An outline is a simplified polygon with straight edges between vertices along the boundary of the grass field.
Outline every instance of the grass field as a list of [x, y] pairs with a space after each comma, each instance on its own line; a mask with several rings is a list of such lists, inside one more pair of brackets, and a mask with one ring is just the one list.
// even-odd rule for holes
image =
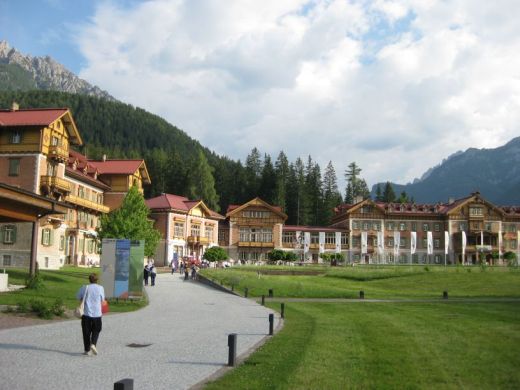
[[[284, 297], [358, 297], [358, 290], [364, 290], [368, 297], [391, 298], [439, 298], [444, 289], [449, 289], [450, 296], [467, 297], [465, 302], [444, 301], [440, 299], [438, 303], [387, 303], [357, 302], [335, 303], [285, 302], [285, 328], [241, 365], [222, 378], [208, 385], [207, 389], [348, 389], [352, 388], [417, 389], [516, 389], [520, 387], [520, 302], [504, 302], [482, 303], [477, 299], [483, 297], [520, 298], [520, 272], [502, 268], [478, 269], [434, 268], [427, 271], [421, 267], [360, 267], [360, 269], [323, 268], [317, 276], [263, 275], [264, 269], [232, 269], [203, 271], [207, 277], [223, 280], [225, 284], [237, 284], [239, 290], [247, 286], [253, 295], [267, 294], [269, 288], [275, 289], [275, 298], [282, 302]], [[273, 308], [279, 310], [279, 302], [267, 302]]]
[[[17, 305], [23, 302], [28, 302], [35, 299], [40, 299], [51, 304], [57, 299], [61, 299], [64, 305], [69, 309], [75, 308], [78, 304], [76, 294], [81, 286], [88, 283], [88, 276], [93, 272], [99, 273], [99, 269], [71, 267], [64, 267], [63, 269], [54, 271], [46, 270], [41, 270], [40, 273], [44, 282], [44, 289], [23, 289], [18, 291], [6, 293], [0, 293], [0, 305]], [[139, 301], [111, 301], [110, 306], [110, 312], [119, 312], [132, 311], [146, 305], [146, 300]], [[24, 285], [28, 276], [28, 270], [24, 269], [10, 269], [6, 272], [9, 274], [9, 284]]]
[[[268, 295], [268, 289], [273, 289], [276, 297], [323, 298], [358, 298], [360, 289], [364, 291], [366, 298], [439, 298], [443, 291], [448, 291], [450, 297], [520, 297], [520, 271], [515, 268], [501, 268], [457, 267], [450, 268], [438, 267], [346, 267], [314, 268], [320, 274], [312, 276], [306, 275], [270, 275], [272, 268], [249, 267], [220, 269], [206, 269], [200, 273], [227, 286], [234, 285], [235, 291], [243, 292], [247, 286], [250, 296]], [[313, 268], [290, 267], [283, 269], [288, 272], [311, 271]]]

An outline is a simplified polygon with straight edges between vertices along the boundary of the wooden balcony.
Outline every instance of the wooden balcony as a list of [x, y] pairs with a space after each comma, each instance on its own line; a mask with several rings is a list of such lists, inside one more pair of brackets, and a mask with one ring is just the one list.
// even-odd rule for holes
[[55, 145], [50, 145], [48, 151], [48, 158], [58, 160], [64, 162], [68, 160], [68, 156], [69, 156], [68, 150], [61, 146]]
[[74, 204], [80, 206], [93, 210], [104, 213], [108, 213], [111, 209], [107, 206], [85, 199], [72, 195], [67, 195], [63, 200]]
[[208, 244], [210, 243], [210, 239], [204, 236], [188, 236], [187, 240], [189, 244], [190, 243]]
[[254, 247], [269, 248], [273, 248], [275, 247], [274, 242], [249, 242], [239, 241], [238, 244], [239, 247]]
[[45, 175], [46, 176], [41, 176], [40, 181], [40, 186], [43, 193], [50, 194], [56, 192], [67, 194], [72, 190], [72, 186], [67, 180], [55, 176], [51, 176]]

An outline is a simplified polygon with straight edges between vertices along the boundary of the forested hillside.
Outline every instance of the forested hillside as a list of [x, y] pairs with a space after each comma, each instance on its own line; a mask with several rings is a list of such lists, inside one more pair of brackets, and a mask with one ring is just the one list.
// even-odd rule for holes
[[270, 155], [263, 155], [254, 147], [244, 163], [217, 155], [162, 118], [130, 105], [89, 96], [50, 91], [0, 91], [0, 108], [9, 108], [14, 100], [23, 108], [69, 107], [85, 143], [80, 152], [91, 158], [100, 158], [104, 153], [109, 158], [145, 158], [153, 185], [145, 189], [145, 197], [152, 197], [164, 192], [204, 200], [207, 205], [225, 214], [228, 204], [240, 204], [258, 196], [270, 203], [281, 206], [288, 215], [288, 224], [299, 224], [320, 225], [329, 223], [333, 208], [342, 201], [334, 168], [330, 162], [322, 176], [321, 169], [309, 155], [305, 163], [299, 158], [292, 164], [281, 150], [274, 163]]

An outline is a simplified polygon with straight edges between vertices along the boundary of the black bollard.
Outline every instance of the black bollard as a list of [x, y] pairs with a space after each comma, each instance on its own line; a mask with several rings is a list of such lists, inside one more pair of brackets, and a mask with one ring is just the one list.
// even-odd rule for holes
[[244, 291], [244, 297], [247, 298], [248, 298], [248, 288], [246, 287]]
[[233, 333], [228, 335], [228, 345], [229, 349], [228, 356], [228, 366], [235, 366], [236, 358], [236, 348], [237, 334]]
[[262, 299], [261, 302], [262, 306], [265, 306], [265, 295], [262, 295]]
[[443, 291], [443, 299], [448, 299], [448, 291]]
[[273, 289], [269, 289], [268, 293], [270, 294], [268, 295], [271, 299], [273, 296]]
[[283, 303], [281, 303], [281, 318], [284, 318], [285, 304]]
[[274, 314], [269, 314], [269, 335], [273, 335], [274, 331]]
[[364, 299], [364, 292], [362, 289], [359, 293], [359, 299]]
[[114, 385], [113, 389], [116, 390], [133, 390], [133, 383], [134, 383], [133, 379], [127, 378], [126, 378], [114, 383]]

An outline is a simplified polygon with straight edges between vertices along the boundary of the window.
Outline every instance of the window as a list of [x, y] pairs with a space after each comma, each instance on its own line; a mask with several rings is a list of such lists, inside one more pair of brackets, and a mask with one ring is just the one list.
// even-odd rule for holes
[[3, 266], [11, 266], [11, 255], [5, 255], [4, 253], [3, 258]]
[[511, 226], [510, 224], [509, 231], [512, 232], [516, 232], [517, 230], [516, 225], [512, 224]]
[[174, 224], [174, 237], [183, 237], [184, 233], [184, 223], [176, 222]]
[[239, 241], [244, 242], [248, 242], [249, 240], [249, 229], [247, 228], [241, 227], [240, 230], [240, 236]]
[[372, 225], [372, 229], [378, 231], [380, 230], [380, 224], [378, 223], [373, 223]]
[[62, 251], [64, 250], [65, 246], [65, 237], [64, 235], [60, 235], [59, 250]]
[[405, 222], [401, 222], [399, 225], [399, 230], [401, 231], [405, 231], [406, 229], [406, 224]]
[[416, 222], [412, 222], [411, 225], [411, 229], [412, 231], [416, 231], [417, 227], [417, 223]]
[[192, 225], [191, 228], [191, 236], [199, 237], [200, 235], [200, 225]]
[[473, 222], [472, 224], [472, 228], [476, 230], [479, 229], [480, 229], [480, 223], [478, 222]]
[[440, 248], [440, 239], [434, 239], [434, 248]]
[[20, 159], [18, 158], [10, 158], [9, 161], [9, 171], [8, 175], [11, 176], [19, 176], [20, 172]]
[[284, 243], [288, 243], [290, 244], [295, 243], [296, 239], [296, 232], [283, 232], [282, 237], [282, 242]]
[[78, 195], [80, 198], [84, 198], [85, 194], [84, 187], [80, 186], [78, 188]]
[[517, 249], [517, 240], [511, 240], [510, 245], [510, 249]]
[[269, 218], [271, 212], [267, 211], [251, 210], [247, 210], [242, 212], [242, 216], [248, 218]]
[[89, 254], [93, 253], [94, 249], [94, 241], [90, 239], [88, 239], [87, 242], [87, 250]]
[[325, 243], [328, 244], [335, 244], [335, 233], [326, 233], [325, 236]]
[[389, 247], [393, 247], [394, 245], [394, 238], [390, 237], [387, 240], [387, 246]]
[[392, 231], [394, 230], [394, 223], [392, 222], [387, 222], [387, 230]]
[[371, 213], [372, 211], [372, 206], [370, 205], [366, 205], [361, 208], [361, 213]]
[[359, 225], [358, 221], [353, 221], [352, 224], [352, 229], [357, 229], [355, 230], [359, 229]]
[[441, 256], [439, 255], [435, 255], [434, 260], [436, 264], [440, 264], [441, 260]]
[[10, 143], [13, 144], [20, 144], [21, 142], [22, 135], [21, 131], [13, 131], [11, 134], [10, 139]]
[[483, 214], [483, 208], [479, 207], [470, 207], [469, 212], [470, 212], [470, 216], [482, 216]]
[[466, 229], [466, 224], [464, 223], [460, 223], [459, 228], [460, 231], [465, 231]]
[[52, 244], [52, 233], [53, 233], [51, 229], [43, 229], [42, 232], [42, 245], [47, 246], [53, 245]]
[[52, 136], [51, 139], [51, 145], [54, 146], [59, 146], [60, 142], [60, 139], [58, 137], [54, 136]]
[[347, 233], [341, 233], [341, 245], [348, 245], [348, 237]]
[[423, 238], [422, 241], [422, 248], [428, 249], [427, 248], [427, 238]]
[[423, 226], [423, 231], [429, 231], [429, 224], [427, 223], [423, 223], [422, 228]]
[[355, 247], [359, 247], [359, 238], [353, 237], [352, 240], [352, 246]]
[[485, 230], [487, 231], [491, 231], [492, 229], [492, 224], [490, 223], [486, 223], [485, 226]]
[[310, 243], [313, 244], [318, 244], [319, 242], [319, 233], [311, 233], [310, 236]]
[[264, 242], [271, 242], [273, 241], [272, 234], [272, 230], [267, 228], [263, 228], [265, 229], [262, 229], [262, 234], [261, 241]]
[[206, 226], [205, 229], [205, 236], [208, 240], [212, 240], [213, 236], [213, 232], [214, 230], [213, 226]]
[[14, 225], [7, 225], [3, 227], [3, 243], [6, 244], [14, 244], [16, 241], [16, 226]]
[[407, 239], [405, 238], [400, 238], [400, 247], [402, 248], [406, 247], [407, 243]]
[[369, 230], [369, 224], [368, 222], [364, 222], [363, 225], [363, 230], [365, 231]]
[[439, 232], [440, 230], [440, 224], [436, 223], [434, 225], [434, 230], [435, 232]]

